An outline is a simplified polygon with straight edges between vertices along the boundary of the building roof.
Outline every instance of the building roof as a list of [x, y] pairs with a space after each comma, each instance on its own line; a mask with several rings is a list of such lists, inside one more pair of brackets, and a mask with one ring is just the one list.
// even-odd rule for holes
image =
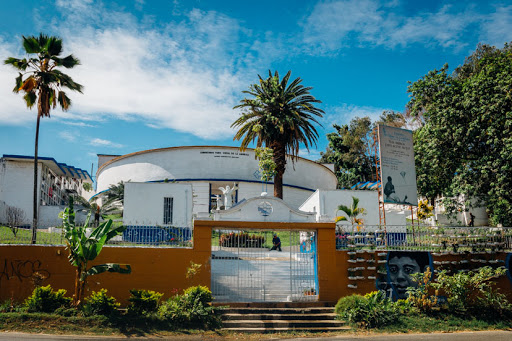
[[[87, 171], [73, 166], [70, 166], [64, 163], [59, 163], [53, 158], [49, 157], [45, 157], [39, 156], [37, 161], [43, 164], [50, 168], [55, 173], [62, 176], [82, 179], [92, 181], [91, 177]], [[4, 154], [2, 158], [6, 160], [19, 161], [33, 162], [34, 158], [33, 156], [17, 155]]]

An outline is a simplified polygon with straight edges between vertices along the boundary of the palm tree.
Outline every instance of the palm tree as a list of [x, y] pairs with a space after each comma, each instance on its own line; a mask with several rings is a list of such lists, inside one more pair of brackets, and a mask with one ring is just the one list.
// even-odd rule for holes
[[266, 80], [259, 76], [259, 84], [251, 84], [248, 90], [242, 92], [255, 98], [244, 98], [235, 108], [241, 108], [245, 110], [241, 115], [230, 127], [240, 128], [235, 135], [234, 140], [242, 140], [240, 150], [245, 150], [251, 142], [256, 142], [258, 148], [264, 144], [273, 150], [273, 160], [276, 165], [274, 181], [274, 196], [283, 199], [283, 176], [286, 166], [286, 153], [297, 159], [299, 148], [302, 143], [308, 151], [310, 145], [316, 145], [318, 134], [312, 123], [321, 124], [316, 120], [325, 112], [312, 104], [321, 102], [310, 94], [311, 87], [305, 87], [299, 83], [303, 81], [298, 77], [288, 85], [288, 81], [291, 74], [291, 70], [280, 80], [277, 70], [273, 76], [269, 69], [269, 76]]
[[38, 223], [37, 176], [39, 127], [41, 117], [50, 117], [50, 110], [58, 105], [65, 111], [70, 107], [71, 101], [62, 89], [67, 88], [74, 91], [82, 92], [82, 85], [74, 82], [71, 77], [61, 72], [58, 67], [72, 68], [80, 63], [72, 54], [61, 59], [62, 47], [62, 42], [60, 38], [48, 36], [41, 33], [38, 37], [34, 36], [22, 37], [23, 48], [29, 57], [21, 59], [10, 57], [3, 62], [16, 68], [19, 72], [13, 92], [18, 93], [22, 90], [25, 94], [23, 98], [28, 108], [32, 108], [37, 100], [37, 116], [34, 159], [33, 217], [32, 232], [32, 244], [36, 244], [36, 231]]
[[357, 216], [366, 214], [366, 209], [357, 207], [359, 203], [360, 199], [352, 196], [352, 204], [350, 207], [343, 205], [339, 205], [336, 212], [341, 211], [347, 216], [337, 216], [334, 222], [345, 221], [350, 221], [352, 225], [353, 231], [355, 225], [361, 225], [363, 222], [363, 220]]

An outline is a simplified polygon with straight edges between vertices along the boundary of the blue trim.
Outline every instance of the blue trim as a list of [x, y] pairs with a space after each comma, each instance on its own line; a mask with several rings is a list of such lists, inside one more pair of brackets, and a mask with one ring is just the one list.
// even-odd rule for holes
[[[218, 181], [239, 182], [259, 183], [262, 181], [242, 180], [218, 179], [191, 179], [186, 178], [184, 179], [169, 179], [167, 180], [179, 182], [180, 181]], [[283, 186], [300, 189], [315, 192], [316, 190], [311, 189], [299, 186], [282, 184], [284, 185]], [[95, 195], [91, 196], [90, 200], [99, 195], [108, 191], [110, 191], [110, 189], [106, 189], [102, 191], [95, 194]], [[145, 183], [162, 183], [166, 181], [164, 180], [154, 180], [150, 181], [146, 181]], [[211, 200], [211, 188], [210, 191], [210, 199], [208, 200]], [[238, 189], [237, 191], [237, 200], [238, 198]], [[272, 182], [268, 182], [266, 183], [273, 184]]]
[[109, 189], [107, 189], [97, 193], [90, 197], [89, 201], [99, 195], [106, 192], [110, 191], [110, 187]]
[[[76, 174], [79, 178], [83, 178], [87, 179], [87, 176], [92, 182], [92, 178], [87, 171], [73, 166], [69, 166], [66, 164], [57, 162], [54, 158], [48, 157], [38, 156], [38, 160], [52, 161], [65, 175], [71, 175], [73, 178]], [[7, 154], [3, 154], [3, 158], [11, 158], [18, 159], [33, 160], [34, 158], [33, 156], [19, 155]], [[75, 173], [74, 175], [73, 170]]]
[[[32, 159], [33, 161], [34, 157], [33, 156], [15, 155], [8, 154], [4, 154], [3, 157], [4, 158], [9, 158], [28, 159]], [[46, 157], [38, 156], [38, 160], [53, 161], [58, 168], [64, 173], [66, 173], [65, 172], [60, 165], [55, 159], [50, 157]]]
[[[167, 179], [170, 181], [209, 181], [230, 182], [235, 182], [256, 183], [262, 183], [262, 181], [249, 180], [239, 179], [232, 179], [210, 178], [183, 178], [181, 179]], [[283, 186], [314, 192], [316, 191], [316, 189], [312, 189], [300, 186], [293, 185], [283, 184]], [[153, 180], [149, 181], [145, 181], [148, 183], [155, 183], [164, 182], [164, 180]], [[273, 184], [273, 182], [264, 182], [267, 184]]]

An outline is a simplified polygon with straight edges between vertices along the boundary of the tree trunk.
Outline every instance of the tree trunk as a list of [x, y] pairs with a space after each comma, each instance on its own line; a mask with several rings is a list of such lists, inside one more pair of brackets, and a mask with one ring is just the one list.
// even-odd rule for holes
[[39, 136], [40, 118], [41, 116], [39, 111], [37, 116], [36, 131], [35, 143], [34, 162], [34, 176], [33, 199], [33, 215], [32, 232], [32, 236], [31, 243], [36, 244], [37, 235], [38, 217], [38, 210], [39, 206], [38, 197], [38, 142]]
[[285, 171], [286, 163], [286, 150], [284, 144], [277, 142], [273, 142], [270, 147], [273, 151], [273, 159], [276, 165], [276, 173], [274, 177], [274, 196], [283, 199], [283, 176]]

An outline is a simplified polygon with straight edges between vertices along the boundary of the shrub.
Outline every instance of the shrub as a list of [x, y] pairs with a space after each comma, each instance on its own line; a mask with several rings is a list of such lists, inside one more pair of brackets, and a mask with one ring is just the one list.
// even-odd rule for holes
[[506, 272], [506, 268], [501, 268], [493, 269], [490, 267], [482, 267], [477, 271], [459, 272], [449, 276], [446, 271], [441, 271], [438, 276], [437, 283], [434, 283], [434, 287], [446, 294], [448, 310], [452, 313], [463, 316], [467, 314], [480, 315], [484, 316], [488, 314], [500, 316], [501, 313], [510, 313], [512, 309], [505, 296], [501, 294], [493, 287], [494, 283], [491, 279], [503, 276]]
[[[414, 280], [419, 283], [418, 288], [408, 290], [410, 294], [409, 298], [410, 302], [421, 311], [428, 312], [435, 309], [448, 312], [459, 316], [466, 316], [470, 315], [483, 317], [487, 319], [494, 319], [512, 315], [512, 306], [508, 301], [505, 295], [498, 292], [494, 287], [493, 278], [497, 278], [504, 275], [508, 271], [504, 268], [493, 269], [490, 267], [481, 267], [478, 271], [460, 272], [450, 275], [445, 270], [440, 271], [435, 282], [429, 282], [423, 279], [422, 275], [413, 275]], [[446, 304], [441, 304], [437, 293], [443, 293], [446, 297]], [[429, 292], [435, 292], [435, 296], [429, 296]]]
[[61, 289], [54, 291], [50, 284], [43, 287], [36, 287], [33, 292], [32, 295], [27, 298], [24, 303], [27, 308], [29, 312], [43, 312], [50, 313], [54, 312], [58, 308], [64, 306], [68, 306], [72, 299], [68, 297], [64, 297], [67, 291], [63, 289]]
[[179, 325], [183, 327], [214, 328], [220, 326], [220, 318], [216, 315], [214, 307], [210, 306], [212, 299], [211, 291], [207, 287], [201, 286], [196, 286], [186, 289], [183, 295], [177, 295], [171, 298], [162, 304], [158, 311], [158, 316], [173, 325]]
[[436, 292], [431, 281], [431, 274], [430, 267], [423, 273], [419, 273], [411, 274], [411, 278], [419, 285], [416, 287], [409, 287], [407, 290], [408, 296], [407, 300], [410, 304], [418, 309], [421, 313], [431, 314], [434, 310], [438, 309], [438, 301], [437, 296], [432, 296], [430, 292]]
[[340, 298], [335, 307], [335, 312], [338, 317], [344, 316], [345, 312], [355, 308], [366, 302], [366, 300], [363, 296], [355, 294], [354, 295], [348, 296], [347, 296]]
[[172, 324], [177, 326], [182, 325], [187, 322], [187, 317], [183, 308], [184, 307], [183, 298], [182, 296], [177, 295], [170, 298], [166, 301], [162, 303], [158, 309], [158, 315], [161, 319], [166, 321]]
[[236, 233], [222, 234], [219, 239], [220, 246], [225, 247], [237, 247], [248, 248], [252, 247], [255, 248], [259, 248], [263, 247], [264, 241], [264, 236], [254, 234], [250, 235], [245, 232], [239, 232], [241, 233]]
[[132, 289], [130, 291], [131, 295], [128, 300], [130, 302], [128, 306], [128, 312], [133, 314], [140, 315], [148, 315], [157, 311], [160, 300], [164, 294], [153, 291], [147, 290], [140, 290]]
[[341, 299], [336, 306], [336, 310], [339, 315], [339, 317], [347, 319], [349, 322], [358, 324], [363, 327], [368, 328], [380, 327], [395, 322], [399, 316], [399, 312], [395, 305], [390, 299], [386, 298], [384, 293], [380, 291], [375, 291], [364, 296], [354, 295], [360, 297], [346, 298], [345, 300]]
[[110, 316], [117, 312], [117, 308], [121, 305], [117, 303], [115, 298], [107, 295], [107, 289], [102, 289], [97, 292], [93, 291], [91, 295], [85, 299], [85, 303], [83, 306], [83, 310], [86, 315], [99, 315]]
[[212, 294], [208, 287], [204, 286], [192, 286], [194, 287], [190, 287], [184, 291], [184, 295], [189, 302], [192, 303], [198, 301], [204, 305], [208, 305], [212, 300]]

